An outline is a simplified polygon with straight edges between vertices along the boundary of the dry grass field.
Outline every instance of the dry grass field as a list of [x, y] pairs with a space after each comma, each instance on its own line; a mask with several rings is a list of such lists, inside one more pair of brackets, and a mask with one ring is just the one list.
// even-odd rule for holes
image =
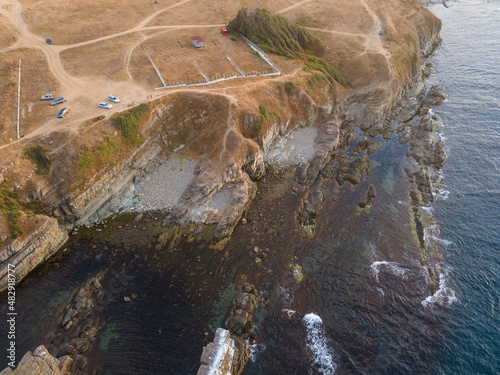
[[[99, 78], [103, 80], [109, 80], [122, 81], [128, 79], [127, 66], [128, 62], [127, 55], [128, 51], [138, 44], [143, 38], [140, 33], [136, 32], [98, 42], [64, 50], [60, 54], [61, 61], [66, 72], [76, 77], [87, 79], [94, 78]], [[82, 57], [91, 56], [91, 59], [85, 59], [86, 63], [82, 65]]]
[[23, 17], [33, 33], [46, 38], [52, 38], [56, 44], [62, 45], [78, 43], [110, 35], [130, 29], [137, 25], [149, 16], [162, 9], [176, 3], [174, 0], [148, 0], [142, 1], [126, 0], [86, 1], [58, 0], [49, 4], [44, 0], [21, 0], [23, 11]]
[[17, 100], [19, 59], [22, 58], [21, 93], [20, 122], [21, 122], [20, 135], [27, 134], [34, 130], [56, 116], [59, 109], [50, 106], [48, 101], [41, 101], [40, 97], [48, 92], [58, 96], [60, 85], [54, 76], [50, 73], [45, 56], [41, 51], [28, 49], [18, 49], [2, 53], [0, 61], [0, 102], [0, 145], [9, 143], [9, 139], [16, 139]]
[[[417, 41], [408, 37], [409, 33], [415, 34], [415, 23], [411, 8], [424, 21], [419, 3], [415, 0], [328, 0], [276, 0], [271, 3], [264, 0], [238, 0], [231, 2], [208, 0], [148, 0], [138, 3], [131, 0], [120, 0], [75, 2], [68, 0], [61, 0], [48, 6], [45, 0], [4, 0], [0, 12], [0, 50], [15, 43], [14, 49], [0, 54], [0, 95], [5, 99], [0, 104], [0, 148], [15, 136], [17, 61], [22, 56], [24, 62], [21, 103], [22, 134], [33, 137], [63, 129], [74, 132], [80, 132], [89, 119], [106, 114], [110, 116], [125, 109], [120, 103], [109, 110], [98, 108], [96, 103], [106, 100], [108, 94], [117, 95], [124, 101], [138, 104], [145, 101], [146, 96], [154, 94], [154, 98], [171, 95], [172, 91], [166, 90], [154, 91], [162, 84], [140, 43], [144, 43], [166, 82], [204, 80], [194, 63], [193, 58], [207, 76], [212, 77], [236, 73], [236, 68], [226, 59], [227, 54], [245, 72], [266, 70], [271, 68], [237, 36], [235, 41], [220, 33], [220, 28], [232, 19], [242, 7], [268, 8], [308, 28], [325, 42], [325, 59], [343, 74], [351, 86], [355, 88], [375, 81], [379, 84], [389, 84], [396, 78], [401, 77]], [[240, 95], [242, 87], [248, 85], [253, 87], [261, 82], [268, 86], [270, 80], [299, 81], [299, 73], [307, 61], [291, 60], [278, 56], [270, 56], [281, 67], [282, 77], [265, 77], [233, 80], [212, 85], [185, 89], [208, 93], [234, 91], [228, 95]], [[67, 98], [71, 114], [62, 120], [54, 118], [59, 109], [39, 100], [46, 91]], [[197, 51], [192, 47], [190, 37], [200, 35], [205, 40], [205, 48]], [[242, 94], [244, 100], [234, 99], [241, 103], [254, 101]], [[49, 46], [45, 41], [46, 36], [54, 40], [54, 45]], [[384, 36], [380, 38], [377, 31], [384, 28]]]
[[4, 49], [14, 44], [18, 39], [18, 35], [12, 24], [6, 16], [0, 14], [0, 31], [1, 29], [0, 38], [0, 50]]
[[244, 7], [251, 8], [266, 8], [276, 12], [300, 2], [296, 0], [276, 0], [271, 2], [264, 0], [243, 0], [225, 1], [203, 0], [197, 0], [196, 3], [189, 2], [167, 11], [159, 15], [146, 25], [149, 26], [174, 25], [195, 25], [218, 24], [223, 24], [227, 23], [235, 16], [239, 9]]
[[[192, 28], [169, 31], [148, 39], [144, 44], [166, 82], [205, 80], [193, 61], [194, 59], [202, 71], [209, 77], [233, 74], [239, 72], [226, 58], [228, 54], [238, 67], [246, 72], [270, 69], [269, 65], [253, 52], [243, 40], [232, 41], [229, 36], [220, 34], [220, 28], [216, 28]], [[204, 49], [195, 49], [191, 43], [190, 36], [201, 36], [204, 41]], [[140, 53], [142, 47], [135, 50], [133, 54]]]
[[373, 28], [373, 19], [360, 1], [344, 0], [326, 1], [316, 0], [305, 3], [300, 6], [284, 13], [283, 15], [303, 26], [320, 29], [334, 30], [339, 32], [365, 34], [370, 33]]

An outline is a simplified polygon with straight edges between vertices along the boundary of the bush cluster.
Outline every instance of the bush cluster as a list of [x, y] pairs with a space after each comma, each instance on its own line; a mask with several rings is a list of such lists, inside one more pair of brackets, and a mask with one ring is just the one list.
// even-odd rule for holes
[[46, 153], [44, 147], [38, 143], [37, 145], [33, 145], [28, 147], [23, 151], [23, 155], [36, 165], [36, 174], [44, 174], [48, 173], [50, 166], [50, 160], [46, 157]]
[[274, 14], [266, 9], [252, 9], [242, 8], [234, 19], [230, 21], [227, 27], [230, 32], [244, 35], [246, 37], [265, 51], [290, 58], [296, 58], [302, 53], [311, 53], [315, 55], [322, 55], [324, 52], [324, 44], [320, 39], [295, 23], [282, 16]]
[[150, 107], [150, 103], [143, 103], [138, 106], [133, 108], [125, 114], [112, 118], [112, 122], [113, 126], [119, 130], [122, 136], [127, 143], [131, 146], [138, 147], [142, 142], [142, 138], [139, 132], [139, 124], [142, 119], [149, 114]]
[[17, 192], [12, 191], [5, 187], [4, 183], [0, 188], [0, 212], [7, 215], [7, 224], [10, 234], [11, 238], [15, 239], [15, 238], [19, 237], [22, 233], [17, 221], [18, 217], [22, 215], [18, 201], [19, 201], [19, 197]]

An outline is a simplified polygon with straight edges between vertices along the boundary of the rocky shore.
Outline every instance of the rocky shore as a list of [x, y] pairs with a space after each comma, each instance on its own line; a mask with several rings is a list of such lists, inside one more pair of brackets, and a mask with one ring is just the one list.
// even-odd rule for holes
[[255, 340], [255, 335], [253, 332], [253, 314], [257, 304], [257, 293], [254, 287], [247, 283], [240, 286], [233, 300], [229, 315], [225, 322], [227, 329], [221, 328], [217, 329], [214, 340], [206, 346], [204, 348], [200, 359], [201, 365], [196, 375], [213, 375], [217, 374], [232, 375], [239, 375], [243, 370], [248, 361], [250, 353], [250, 346]]
[[[326, 181], [334, 177], [339, 186], [348, 183], [356, 186], [370, 173], [372, 156], [379, 147], [373, 138], [380, 135], [387, 140], [398, 132], [398, 142], [409, 145], [407, 156], [415, 160], [418, 168], [407, 171], [407, 176], [415, 185], [409, 196], [412, 208], [412, 219], [422, 258], [422, 265], [428, 270], [432, 285], [437, 285], [439, 276], [436, 264], [439, 254], [430, 250], [425, 238], [426, 219], [420, 208], [433, 200], [433, 186], [440, 183], [437, 172], [446, 160], [443, 142], [436, 135], [441, 121], [428, 111], [446, 98], [442, 86], [436, 85], [427, 91], [424, 82], [433, 68], [422, 60], [435, 51], [440, 42], [438, 25], [418, 35], [418, 59], [403, 82], [392, 81], [384, 85], [370, 85], [354, 90], [341, 101], [326, 88], [322, 100], [328, 104], [317, 103], [302, 89], [297, 88], [295, 97], [288, 98], [280, 93], [289, 106], [298, 102], [303, 107], [287, 119], [278, 117], [267, 124], [267, 132], [253, 139], [236, 136], [232, 139], [226, 135], [238, 132], [229, 128], [223, 138], [214, 138], [221, 150], [220, 155], [209, 156], [179, 141], [179, 134], [185, 135], [187, 125], [210, 122], [215, 112], [227, 114], [225, 120], [242, 133], [247, 123], [257, 122], [254, 115], [241, 108], [238, 118], [233, 103], [222, 95], [209, 100], [198, 94], [177, 97], [170, 103], [159, 103], [144, 130], [145, 139], [143, 144], [114, 166], [100, 171], [80, 185], [61, 180], [36, 196], [45, 203], [44, 209], [52, 216], [40, 229], [18, 243], [14, 242], [0, 252], [0, 289], [6, 289], [6, 264], [13, 263], [18, 271], [17, 283], [33, 269], [57, 251], [67, 238], [66, 232], [83, 225], [90, 225], [118, 212], [158, 212], [166, 235], [158, 241], [175, 243], [175, 236], [182, 234], [195, 238], [209, 230], [211, 242], [222, 245], [229, 237], [248, 209], [258, 190], [258, 181], [269, 171], [294, 170], [290, 194], [300, 195], [303, 199], [295, 217], [306, 235], [314, 236], [317, 216], [323, 206]], [[60, 360], [51, 357], [42, 345], [24, 357], [15, 373], [24, 373], [22, 369], [37, 366], [48, 374], [75, 374], [84, 369], [86, 361], [83, 355], [97, 338], [100, 327], [92, 312], [101, 292], [98, 276], [78, 289], [64, 311], [59, 328], [50, 339], [52, 345], [66, 344], [59, 349]], [[248, 339], [252, 339], [252, 314], [257, 302], [255, 290], [246, 284], [235, 297], [226, 325], [227, 330], [219, 327], [213, 342], [204, 349], [198, 374], [239, 374], [248, 360]], [[377, 193], [373, 185], [367, 189], [365, 201], [359, 203], [360, 209], [369, 208]], [[358, 129], [365, 134], [356, 140], [354, 133]], [[190, 106], [187, 110], [182, 103], [189, 100]], [[200, 111], [193, 114], [189, 113], [193, 107]], [[356, 142], [352, 152], [346, 152]], [[401, 125], [395, 129], [393, 121]], [[71, 337], [69, 343], [61, 339]]]

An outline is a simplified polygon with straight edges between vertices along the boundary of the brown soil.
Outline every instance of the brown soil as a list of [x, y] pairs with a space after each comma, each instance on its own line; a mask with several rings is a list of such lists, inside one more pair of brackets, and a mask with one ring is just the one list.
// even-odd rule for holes
[[[83, 187], [86, 177], [76, 171], [74, 156], [84, 145], [93, 146], [107, 134], [115, 139], [127, 155], [130, 151], [110, 123], [110, 116], [125, 109], [121, 102], [108, 111], [96, 106], [110, 94], [119, 96], [123, 102], [141, 104], [150, 95], [163, 104], [173, 104], [171, 123], [164, 126], [179, 126], [178, 141], [187, 144], [182, 153], [190, 157], [207, 156], [217, 168], [225, 168], [228, 161], [244, 157], [249, 148], [258, 147], [252, 140], [243, 138], [242, 134], [257, 139], [253, 125], [260, 122], [259, 105], [263, 104], [285, 122], [293, 117], [293, 121], [307, 122], [307, 115], [304, 110], [312, 101], [322, 106], [327, 90], [331, 97], [345, 97], [350, 89], [373, 83], [379, 87], [388, 87], [405, 75], [418, 43], [418, 33], [435, 26], [438, 21], [415, 0], [338, 0], [326, 2], [315, 0], [279, 0], [272, 2], [256, 0], [230, 2], [179, 0], [150, 0], [139, 3], [129, 0], [119, 0], [80, 2], [62, 0], [49, 6], [42, 0], [6, 0], [0, 11], [0, 25], [3, 31], [0, 43], [11, 44], [10, 51], [0, 53], [0, 97], [5, 98], [0, 104], [0, 169], [9, 185], [16, 184], [24, 186], [24, 194], [36, 186], [44, 187], [53, 201]], [[236, 42], [220, 33], [220, 29], [242, 7], [268, 7], [309, 28], [324, 40], [327, 48], [324, 57], [346, 77], [352, 87], [342, 88], [339, 84], [311, 86], [309, 81], [314, 74], [304, 72], [302, 68], [306, 62], [277, 56], [270, 56], [281, 68], [282, 76], [236, 79], [207, 86], [161, 90], [153, 90], [162, 84], [139, 42], [144, 43], [165, 80], [170, 81], [203, 79], [192, 60], [208, 75], [213, 76], [233, 73], [237, 71], [226, 59], [227, 54], [243, 71], [270, 69], [239, 37]], [[29, 143], [39, 143], [44, 145], [52, 162], [51, 170], [47, 176], [33, 178], [33, 165], [19, 156]], [[21, 133], [25, 138], [9, 143], [15, 136], [17, 101], [17, 71], [19, 58], [23, 59], [21, 107]], [[48, 92], [67, 98], [71, 113], [63, 120], [54, 116], [62, 106], [52, 107], [46, 102], [41, 102], [40, 96]], [[189, 38], [199, 34], [205, 41], [205, 50], [194, 50]], [[285, 91], [285, 84], [290, 81], [298, 88], [290, 93]], [[102, 164], [90, 173], [104, 173], [109, 166]], [[45, 37], [53, 38], [55, 45], [45, 44]], [[108, 119], [91, 120], [107, 113]], [[263, 123], [258, 132], [265, 132], [267, 124]], [[384, 36], [378, 36], [379, 29], [384, 29]]]
[[58, 94], [60, 86], [55, 77], [50, 72], [44, 55], [40, 50], [16, 49], [1, 54], [0, 67], [1, 76], [0, 87], [0, 97], [4, 99], [0, 103], [0, 145], [9, 143], [10, 139], [16, 140], [18, 82], [19, 60], [21, 58], [21, 95], [20, 118], [20, 136], [27, 134], [49, 121], [54, 119], [61, 106], [55, 107], [50, 106], [48, 101], [41, 101], [40, 97], [47, 93], [52, 93], [55, 98]]
[[[128, 79], [127, 66], [128, 62], [126, 57], [128, 51], [142, 41], [142, 36], [138, 33], [132, 33], [126, 35], [79, 47], [64, 50], [59, 54], [62, 60], [63, 66], [67, 73], [76, 77], [87, 78], [97, 78], [103, 80], [109, 80], [122, 81]], [[85, 64], [82, 64], [82, 56], [92, 56], [93, 58], [87, 59]]]
[[15, 44], [18, 39], [18, 34], [11, 23], [8, 18], [1, 14], [0, 15], [0, 30], [3, 30], [0, 34], [0, 50], [4, 49]]
[[126, 0], [86, 1], [61, 0], [51, 3], [49, 8], [46, 0], [21, 0], [24, 19], [34, 33], [44, 38], [50, 38], [58, 45], [74, 44], [114, 34], [132, 28], [150, 15], [168, 6], [177, 3], [173, 0], [165, 0], [155, 1], [151, 0], [143, 1]]

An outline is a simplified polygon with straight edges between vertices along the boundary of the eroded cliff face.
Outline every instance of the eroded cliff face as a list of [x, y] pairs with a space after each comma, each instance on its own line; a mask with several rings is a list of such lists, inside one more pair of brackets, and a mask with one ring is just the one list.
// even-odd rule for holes
[[[310, 197], [305, 200], [301, 221], [313, 231], [315, 214], [321, 206], [321, 188], [316, 185], [314, 193], [307, 190], [331, 159], [353, 142], [354, 129], [359, 128], [371, 137], [380, 134], [389, 139], [394, 133], [392, 120], [406, 121], [418, 113], [425, 90], [423, 79], [431, 72], [422, 60], [433, 52], [439, 44], [440, 22], [423, 7], [409, 28], [406, 44], [400, 45], [387, 41], [385, 47], [393, 54], [387, 59], [391, 64], [373, 81], [361, 86], [343, 87], [325, 80], [312, 80], [313, 75], [298, 69], [293, 75], [293, 83], [287, 78], [263, 81], [254, 85], [237, 89], [232, 93], [177, 93], [155, 101], [148, 118], [139, 125], [144, 142], [137, 149], [126, 145], [107, 119], [83, 130], [80, 135], [61, 133], [49, 135], [39, 140], [47, 149], [52, 165], [48, 175], [35, 175], [32, 169], [23, 175], [14, 163], [2, 166], [4, 183], [15, 186], [23, 200], [36, 202], [41, 212], [57, 219], [63, 229], [56, 230], [56, 222], [53, 218], [50, 225], [20, 240], [25, 245], [37, 237], [41, 240], [50, 233], [57, 241], [45, 241], [49, 247], [39, 247], [34, 253], [32, 248], [8, 242], [5, 254], [20, 254], [11, 260], [28, 270], [51, 255], [66, 238], [62, 233], [76, 226], [91, 224], [129, 207], [133, 201], [135, 180], [146, 177], [153, 178], [159, 160], [171, 157], [198, 161], [198, 166], [175, 206], [165, 208], [163, 226], [189, 229], [189, 234], [195, 236], [209, 226], [215, 243], [228, 238], [251, 202], [257, 190], [257, 182], [272, 164], [267, 154], [279, 140], [304, 127], [314, 127], [318, 131], [313, 143], [313, 157], [301, 163], [297, 170], [293, 191], [300, 191]], [[104, 159], [85, 172], [75, 167], [75, 155], [85, 146], [97, 151], [104, 137], [111, 137], [118, 145], [117, 157], [111, 161]], [[345, 160], [346, 178], [367, 168], [366, 162]], [[399, 19], [390, 21], [395, 34]], [[178, 231], [165, 230], [169, 235]], [[165, 235], [163, 242], [170, 241]]]
[[67, 232], [61, 229], [56, 219], [41, 215], [37, 217], [38, 225], [35, 230], [28, 235], [15, 240], [0, 250], [0, 291], [6, 290], [10, 278], [14, 277], [16, 284], [37, 266], [49, 258], [65, 243], [68, 238]]

